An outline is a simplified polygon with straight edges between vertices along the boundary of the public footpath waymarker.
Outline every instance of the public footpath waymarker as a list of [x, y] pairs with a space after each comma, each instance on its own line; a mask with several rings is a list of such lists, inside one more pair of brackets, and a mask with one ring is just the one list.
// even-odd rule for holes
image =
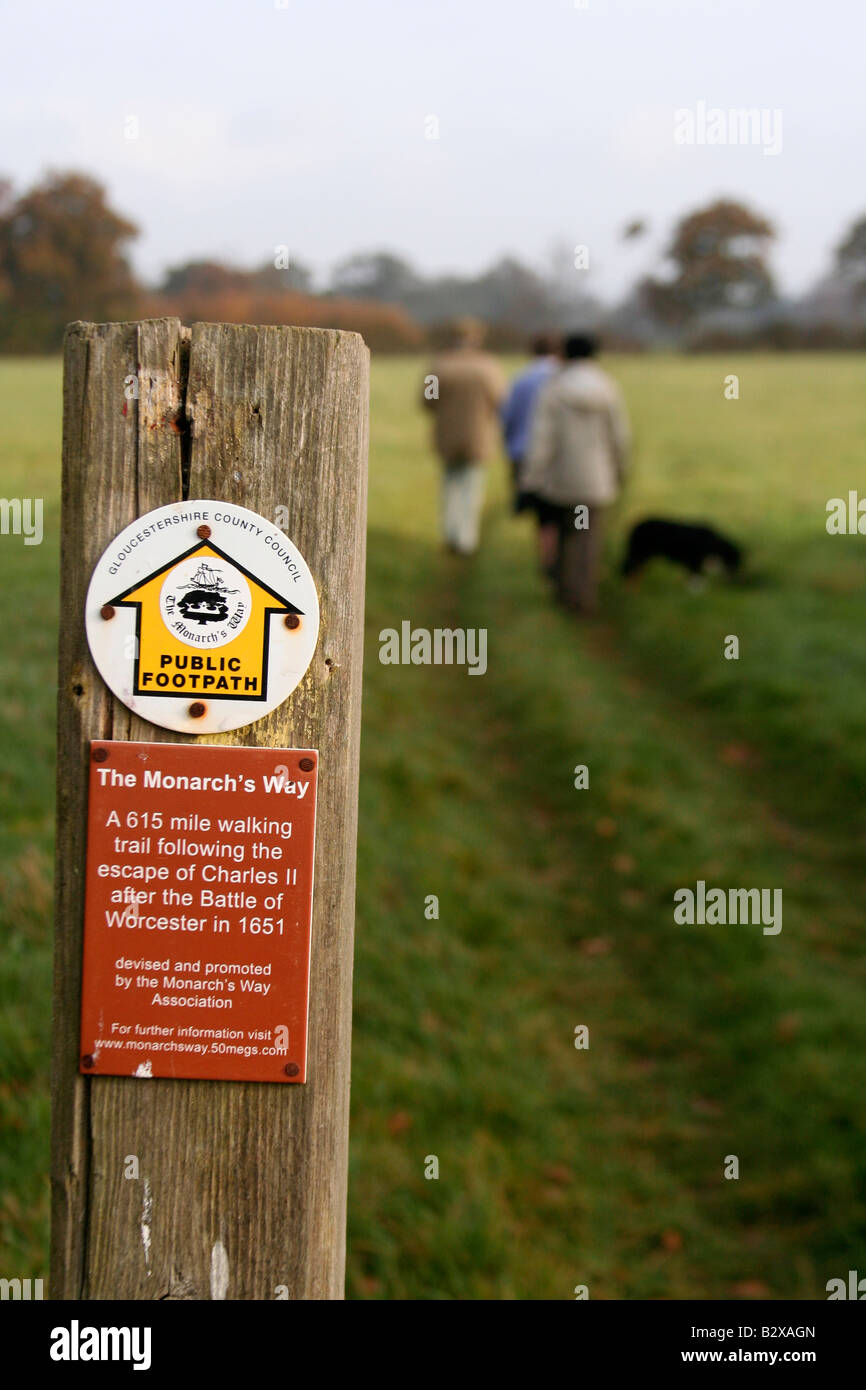
[[91, 752], [81, 1051], [80, 1068], [86, 1074], [289, 1082], [305, 1082], [317, 755], [315, 751], [208, 747], [197, 749], [154, 743], [94, 742]]
[[136, 520], [111, 542], [95, 568], [86, 599], [87, 637], [94, 663], [113, 692], [131, 709], [154, 724], [182, 732], [199, 734], [235, 729], [262, 717], [283, 702], [305, 674], [315, 649], [319, 630], [319, 605], [312, 576], [300, 552], [273, 522], [244, 508], [214, 501], [192, 501], [161, 507]]
[[166, 319], [123, 324], [71, 324], [65, 344], [52, 1125], [52, 1244], [49, 1296], [55, 1299], [294, 1299], [343, 1297], [366, 500], [368, 352], [356, 333], [177, 322]]

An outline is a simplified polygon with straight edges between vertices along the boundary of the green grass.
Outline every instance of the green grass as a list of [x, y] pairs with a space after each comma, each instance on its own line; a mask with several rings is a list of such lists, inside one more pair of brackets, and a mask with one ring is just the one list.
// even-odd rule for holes
[[[866, 632], [862, 620], [866, 559], [862, 539], [825, 534], [825, 501], [857, 485], [866, 421], [866, 362], [855, 356], [613, 360], [633, 415], [636, 439], [633, 480], [611, 521], [602, 617], [584, 627], [553, 609], [535, 569], [530, 521], [509, 515], [503, 465], [492, 467], [482, 553], [468, 564], [441, 553], [437, 533], [437, 472], [416, 398], [421, 362], [376, 360], [373, 375], [370, 521], [358, 891], [348, 1289], [358, 1298], [567, 1298], [583, 1282], [593, 1298], [824, 1298], [826, 1280], [863, 1266], [866, 1169], [864, 966], [860, 938], [866, 759]], [[47, 1077], [59, 386], [57, 364], [0, 362], [3, 494], [46, 497], [46, 543], [38, 548], [0, 537], [0, 578], [7, 616], [0, 726], [0, 860], [6, 921], [1, 973], [3, 1275], [44, 1275], [47, 1207]], [[679, 572], [661, 563], [630, 593], [611, 574], [628, 524], [649, 512], [710, 519], [742, 540], [749, 554], [745, 582], [689, 593]], [[718, 885], [782, 887], [785, 925], [768, 938], [756, 927], [676, 926], [672, 892], [701, 878]], [[487, 627], [489, 672], [480, 678], [455, 668], [381, 666], [378, 633], [407, 619], [418, 627]], [[739, 373], [740, 400], [724, 400], [724, 376]], [[575, 764], [590, 766], [590, 789], [574, 790]], [[740, 660], [723, 659], [725, 635], [739, 636]], [[574, 1050], [576, 1025], [590, 1027], [589, 1051]], [[739, 1181], [723, 1179], [728, 1154], [740, 1157]], [[439, 1181], [424, 1180], [427, 1155], [439, 1158]], [[439, 920], [425, 918], [425, 899], [436, 894]]]
[[44, 544], [25, 546], [21, 536], [0, 535], [0, 592], [3, 596], [4, 627], [0, 659], [0, 907], [2, 934], [0, 973], [0, 1273], [5, 1277], [47, 1277], [49, 1077], [51, 1000], [51, 913], [52, 903], [59, 505], [60, 367], [55, 361], [20, 362], [0, 360], [0, 488], [4, 497], [44, 497]]

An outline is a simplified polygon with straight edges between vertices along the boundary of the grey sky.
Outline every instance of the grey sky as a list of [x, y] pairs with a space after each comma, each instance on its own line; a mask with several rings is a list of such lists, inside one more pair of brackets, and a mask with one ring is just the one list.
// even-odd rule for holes
[[[49, 167], [86, 169], [107, 183], [113, 203], [143, 228], [133, 259], [146, 277], [191, 257], [213, 256], [251, 265], [270, 260], [281, 243], [320, 274], [352, 250], [386, 247], [404, 252], [424, 270], [475, 270], [507, 250], [542, 265], [555, 243], [590, 247], [586, 288], [610, 297], [652, 266], [676, 216], [723, 192], [742, 197], [776, 221], [781, 236], [772, 261], [784, 288], [800, 291], [822, 272], [844, 228], [866, 208], [863, 0], [587, 0], [448, 0], [278, 0], [152, 0], [147, 6], [125, 7], [113, 0], [76, 0], [75, 4], [20, 5], [2, 18], [3, 81], [0, 96], [0, 170], [25, 184]], [[708, 107], [782, 110], [782, 152], [766, 156], [760, 146], [677, 145], [673, 113], [703, 101]], [[652, 236], [634, 244], [620, 241], [622, 224], [639, 215], [649, 220]], [[424, 138], [429, 115], [439, 121], [439, 139]], [[135, 116], [140, 138], [125, 139], [124, 122]]]

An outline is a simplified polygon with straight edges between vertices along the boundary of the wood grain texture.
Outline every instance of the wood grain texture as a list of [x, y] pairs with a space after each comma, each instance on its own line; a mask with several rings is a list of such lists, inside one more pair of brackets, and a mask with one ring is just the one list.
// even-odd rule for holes
[[[188, 347], [188, 382], [184, 381], [186, 343], [177, 320], [132, 325], [74, 325], [67, 338], [64, 431], [63, 612], [68, 615], [60, 652], [57, 912], [51, 1297], [273, 1299], [283, 1287], [291, 1298], [338, 1298], [343, 1296], [356, 833], [365, 557], [368, 353], [358, 334], [304, 329], [195, 324]], [[309, 1080], [302, 1086], [85, 1077], [77, 1074], [87, 757], [91, 737], [317, 748], [320, 752], [310, 995]], [[303, 681], [280, 708], [248, 728], [192, 740], [140, 721], [111, 695], [92, 667], [82, 624], [84, 597], [92, 568], [110, 539], [138, 514], [181, 497], [186, 462], [190, 496], [236, 502], [275, 520], [280, 506], [289, 512], [285, 529], [304, 555], [316, 580], [321, 606], [320, 642]], [[120, 415], [129, 360], [139, 363], [143, 389], [132, 421]], [[188, 459], [181, 458], [183, 412], [190, 422]], [[138, 1157], [140, 1178], [124, 1178], [126, 1156]]]

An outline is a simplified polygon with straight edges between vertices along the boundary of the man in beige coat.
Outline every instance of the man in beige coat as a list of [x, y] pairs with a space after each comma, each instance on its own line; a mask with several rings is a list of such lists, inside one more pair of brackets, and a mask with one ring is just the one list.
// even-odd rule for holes
[[628, 464], [629, 426], [619, 388], [596, 363], [597, 341], [584, 334], [571, 334], [564, 342], [562, 368], [541, 391], [534, 417], [524, 489], [544, 507], [559, 509], [559, 539], [553, 576], [561, 602], [575, 611], [590, 612], [595, 608], [605, 509], [617, 499]]
[[477, 550], [485, 484], [484, 463], [499, 442], [498, 411], [506, 391], [505, 377], [494, 357], [480, 350], [484, 334], [483, 326], [475, 320], [463, 319], [454, 326], [452, 346], [435, 358], [424, 384], [423, 404], [434, 412], [434, 444], [443, 465], [442, 498], [442, 526], [446, 545], [456, 553], [469, 554]]

